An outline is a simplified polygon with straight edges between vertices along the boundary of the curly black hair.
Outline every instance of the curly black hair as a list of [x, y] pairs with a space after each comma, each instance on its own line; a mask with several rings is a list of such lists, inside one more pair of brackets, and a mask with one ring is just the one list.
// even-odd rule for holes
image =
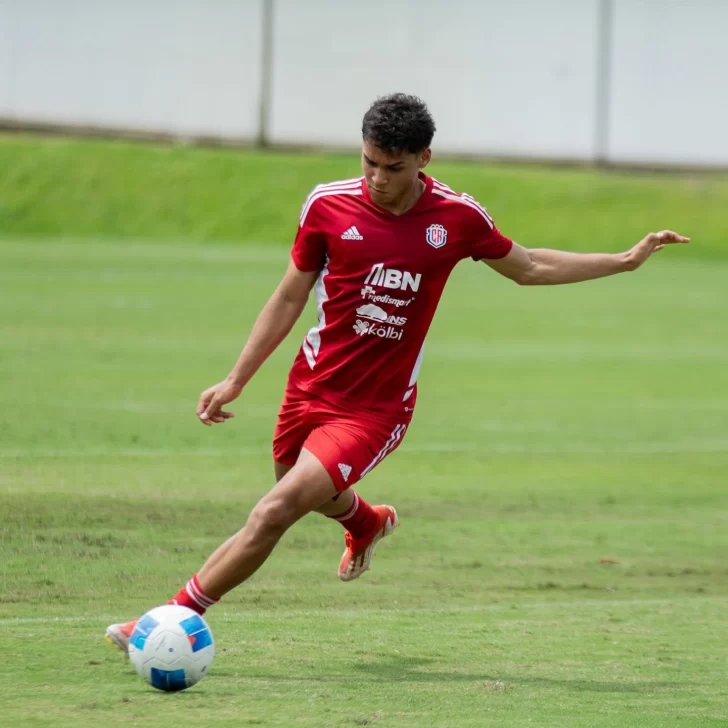
[[364, 141], [372, 143], [386, 152], [400, 152], [419, 153], [430, 146], [436, 129], [434, 121], [425, 103], [418, 97], [402, 93], [397, 93], [378, 98], [370, 107], [363, 117], [362, 134]]

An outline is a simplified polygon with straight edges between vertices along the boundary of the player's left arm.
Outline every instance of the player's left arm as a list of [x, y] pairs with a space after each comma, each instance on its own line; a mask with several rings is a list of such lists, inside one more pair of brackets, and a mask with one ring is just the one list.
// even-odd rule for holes
[[505, 257], [497, 259], [484, 259], [484, 262], [497, 272], [521, 285], [552, 285], [572, 283], [591, 280], [638, 269], [652, 254], [661, 250], [668, 244], [687, 243], [691, 240], [672, 231], [666, 230], [658, 233], [650, 233], [632, 248], [626, 252], [615, 254], [581, 254], [549, 249], [528, 249], [514, 243], [510, 251]]

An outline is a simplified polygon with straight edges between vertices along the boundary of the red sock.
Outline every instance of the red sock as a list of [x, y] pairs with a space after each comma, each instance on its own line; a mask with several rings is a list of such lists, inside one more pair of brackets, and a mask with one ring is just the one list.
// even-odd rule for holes
[[195, 574], [179, 592], [168, 603], [187, 607], [193, 610], [202, 616], [207, 609], [219, 601], [219, 598], [212, 598], [206, 595], [202, 589]]
[[351, 533], [354, 538], [362, 538], [370, 535], [375, 531], [378, 524], [378, 515], [371, 506], [359, 497], [354, 490], [354, 500], [351, 507], [345, 513], [329, 517], [343, 524], [345, 529]]

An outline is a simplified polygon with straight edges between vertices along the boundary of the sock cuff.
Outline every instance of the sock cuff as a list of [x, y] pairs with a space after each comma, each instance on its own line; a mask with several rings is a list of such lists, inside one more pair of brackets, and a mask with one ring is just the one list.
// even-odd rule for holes
[[185, 590], [189, 597], [201, 607], [205, 609], [209, 608], [219, 601], [219, 599], [212, 598], [206, 595], [200, 585], [196, 574], [186, 583]]
[[334, 516], [330, 517], [340, 522], [342, 522], [351, 518], [355, 515], [359, 507], [359, 497], [355, 490], [353, 491], [354, 495], [354, 500], [351, 507], [345, 513]]

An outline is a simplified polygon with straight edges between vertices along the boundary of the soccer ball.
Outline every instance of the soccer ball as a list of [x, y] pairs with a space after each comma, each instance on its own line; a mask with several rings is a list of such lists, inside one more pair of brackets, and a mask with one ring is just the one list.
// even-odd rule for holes
[[215, 653], [214, 640], [210, 628], [202, 617], [187, 607], [175, 605], [163, 605], [150, 610], [138, 620], [129, 642], [129, 657], [138, 675], [156, 689], [171, 692], [185, 690], [199, 682], [208, 672]]

